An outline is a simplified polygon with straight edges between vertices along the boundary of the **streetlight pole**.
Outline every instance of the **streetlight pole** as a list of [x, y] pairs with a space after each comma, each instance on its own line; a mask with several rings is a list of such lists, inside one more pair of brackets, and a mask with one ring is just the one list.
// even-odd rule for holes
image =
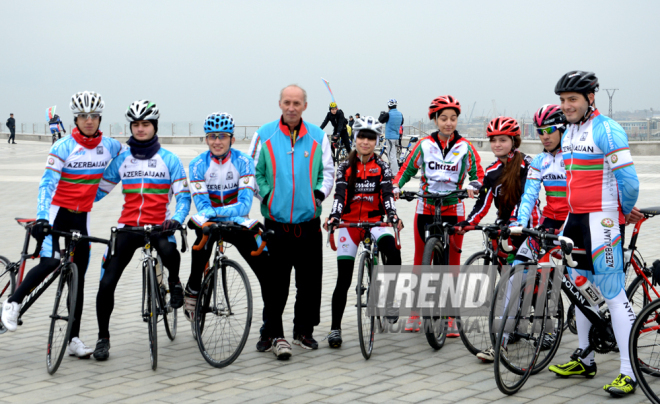
[[[613, 119], [612, 102], [613, 97], [616, 90], [619, 90], [617, 89], [605, 89], [608, 95], [609, 99], [609, 112], [608, 116]], [[609, 92], [612, 91], [611, 93]]]

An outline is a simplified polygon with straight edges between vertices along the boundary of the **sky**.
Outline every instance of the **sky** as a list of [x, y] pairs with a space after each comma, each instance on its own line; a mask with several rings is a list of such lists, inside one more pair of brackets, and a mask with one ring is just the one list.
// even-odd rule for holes
[[[659, 1], [460, 1], [361, 1], [357, 0], [255, 1], [26, 1], [0, 0], [0, 120], [13, 111], [18, 122], [45, 122], [45, 108], [55, 105], [66, 124], [73, 119], [68, 107], [72, 93], [85, 90], [98, 91], [105, 101], [104, 122], [125, 122], [123, 115], [131, 101], [148, 98], [160, 107], [162, 121], [189, 121], [201, 124], [209, 112], [231, 112], [237, 125], [259, 125], [279, 118], [279, 90], [292, 82], [308, 90], [308, 107], [302, 117], [319, 125], [327, 112], [330, 96], [320, 77], [328, 79], [340, 109], [346, 114], [379, 115], [390, 98], [398, 99], [399, 109], [408, 121], [424, 118], [431, 99], [448, 93], [460, 100], [466, 118], [476, 103], [474, 115], [493, 114], [493, 99], [498, 113], [527, 118], [543, 104], [559, 102], [553, 91], [558, 78], [571, 69], [595, 71], [603, 88], [619, 88], [614, 97], [614, 110], [660, 109], [660, 19]], [[595, 98], [602, 113], [608, 113], [608, 95], [602, 89]]]

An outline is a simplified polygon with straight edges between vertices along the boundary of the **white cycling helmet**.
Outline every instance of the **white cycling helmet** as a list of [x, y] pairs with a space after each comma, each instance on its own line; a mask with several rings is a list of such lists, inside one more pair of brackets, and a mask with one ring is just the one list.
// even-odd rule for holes
[[376, 146], [380, 145], [379, 144], [381, 135], [383, 135], [383, 127], [381, 123], [375, 118], [370, 116], [367, 116], [356, 119], [352, 129], [354, 133], [355, 138], [359, 137], [358, 136], [360, 131], [370, 131], [376, 133], [377, 137], [377, 142]]
[[397, 105], [397, 100], [395, 99], [390, 99], [387, 104], [389, 108], [396, 107]]
[[100, 94], [90, 91], [82, 91], [84, 92], [79, 92], [73, 95], [70, 103], [70, 107], [74, 116], [76, 116], [82, 113], [95, 113], [102, 114], [104, 106], [104, 103]]
[[139, 100], [131, 103], [125, 115], [128, 121], [128, 122], [132, 122], [148, 120], [158, 120], [160, 115], [159, 114], [159, 110], [155, 103], [151, 102], [147, 100]]

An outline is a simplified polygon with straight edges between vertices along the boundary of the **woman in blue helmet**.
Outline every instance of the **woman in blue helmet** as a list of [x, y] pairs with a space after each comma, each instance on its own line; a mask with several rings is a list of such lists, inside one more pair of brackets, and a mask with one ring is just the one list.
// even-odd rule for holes
[[[254, 230], [259, 223], [248, 218], [254, 195], [255, 183], [254, 175], [255, 171], [253, 159], [241, 151], [231, 148], [234, 142], [234, 119], [229, 113], [212, 113], [206, 118], [204, 129], [209, 150], [196, 157], [190, 162], [189, 169], [190, 188], [197, 213], [188, 221], [188, 227], [196, 231], [196, 245], [202, 238], [202, 225], [207, 221], [222, 222], [233, 222]], [[233, 232], [224, 236], [224, 241], [235, 246], [241, 255], [256, 274], [262, 286], [266, 284], [262, 279], [267, 266], [267, 251], [256, 257], [249, 254], [258, 248], [258, 241], [253, 232]], [[192, 250], [191, 272], [185, 291], [185, 300], [184, 313], [190, 321], [196, 305], [198, 291], [200, 290], [203, 272], [213, 250], [213, 249]], [[262, 288], [262, 297], [266, 303], [267, 291]]]

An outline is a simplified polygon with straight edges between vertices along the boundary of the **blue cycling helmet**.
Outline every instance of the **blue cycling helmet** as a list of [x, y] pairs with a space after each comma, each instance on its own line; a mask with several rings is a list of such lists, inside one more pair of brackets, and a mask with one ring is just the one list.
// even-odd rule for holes
[[205, 133], [213, 133], [217, 132], [230, 133], [233, 135], [235, 127], [233, 117], [227, 113], [223, 113], [218, 112], [212, 113], [206, 118], [204, 125], [204, 129]]

